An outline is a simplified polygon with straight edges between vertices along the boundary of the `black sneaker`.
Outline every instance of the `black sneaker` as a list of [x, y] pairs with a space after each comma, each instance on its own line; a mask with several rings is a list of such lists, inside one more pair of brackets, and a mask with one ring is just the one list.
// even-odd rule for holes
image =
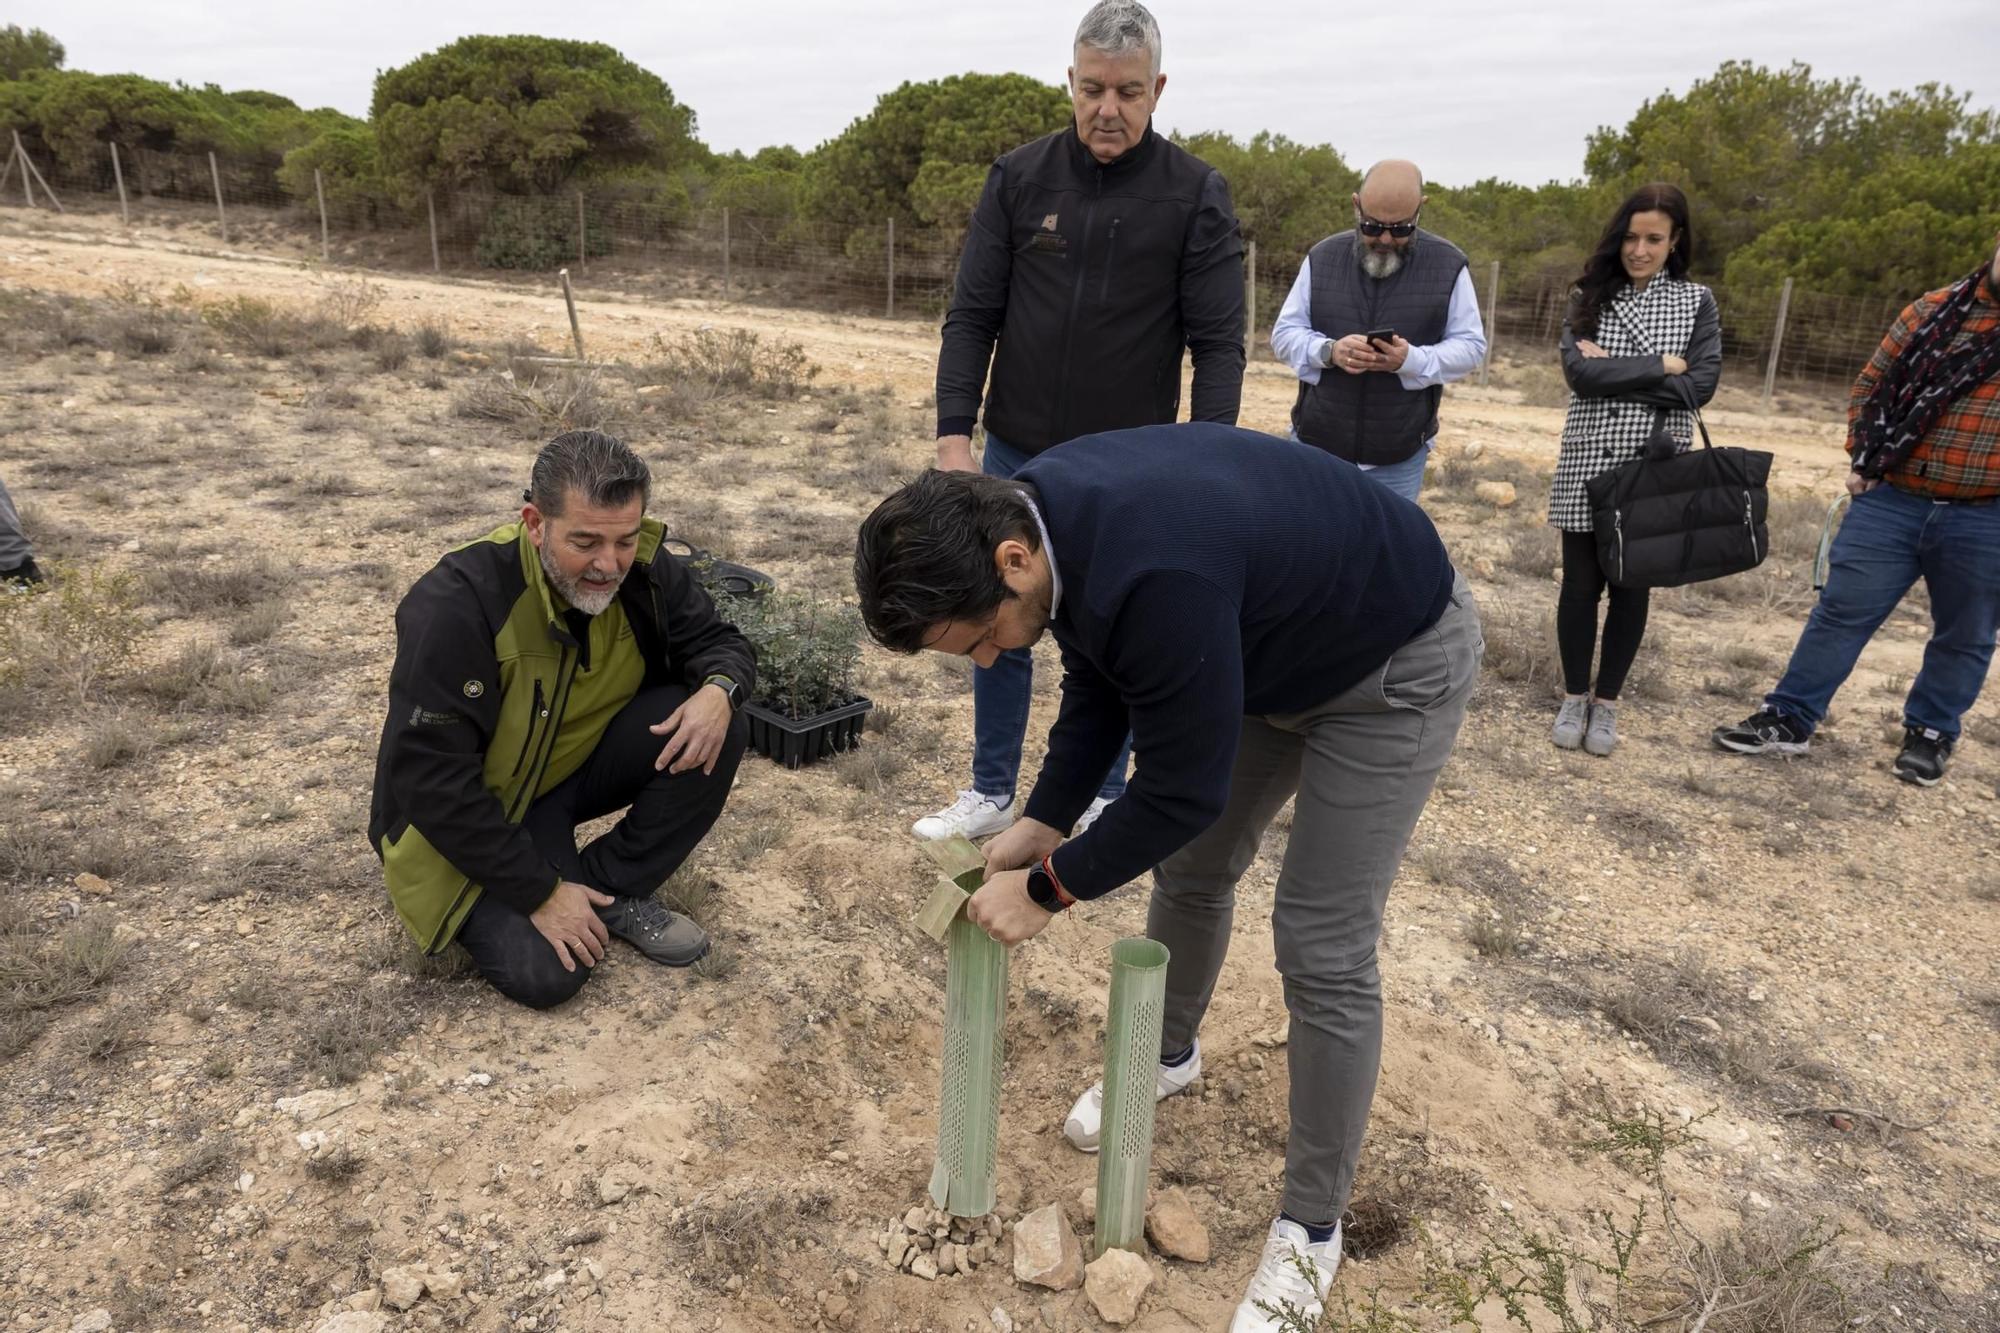
[[1892, 767], [1895, 776], [1912, 784], [1929, 787], [1938, 783], [1944, 775], [1955, 740], [1934, 729], [1906, 725], [1906, 739]]
[[669, 966], [684, 967], [692, 964], [709, 952], [710, 942], [706, 932], [685, 916], [674, 913], [654, 898], [617, 897], [613, 904], [595, 909], [611, 934], [630, 943], [649, 959]]
[[0, 584], [5, 584], [14, 589], [25, 589], [33, 585], [44, 583], [47, 579], [31, 557], [20, 565], [8, 570], [0, 570]]
[[1810, 730], [1796, 720], [1768, 708], [1759, 711], [1738, 724], [1716, 728], [1711, 734], [1714, 744], [1724, 750], [1744, 754], [1803, 755], [1809, 750]]

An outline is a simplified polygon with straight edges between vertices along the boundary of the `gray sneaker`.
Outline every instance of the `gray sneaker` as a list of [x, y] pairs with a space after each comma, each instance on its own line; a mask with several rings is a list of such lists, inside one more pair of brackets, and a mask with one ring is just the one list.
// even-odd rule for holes
[[1583, 748], [1591, 755], [1602, 757], [1610, 755], [1618, 742], [1616, 727], [1617, 703], [1601, 701], [1592, 701], [1590, 706], [1588, 727], [1583, 739]]
[[689, 918], [671, 911], [651, 896], [643, 898], [617, 897], [612, 904], [596, 909], [611, 935], [631, 944], [649, 959], [669, 966], [682, 967], [693, 964], [708, 952], [710, 944], [708, 935]]
[[1551, 734], [1553, 745], [1568, 750], [1576, 750], [1582, 745], [1590, 711], [1588, 695], [1565, 696], [1560, 706]]

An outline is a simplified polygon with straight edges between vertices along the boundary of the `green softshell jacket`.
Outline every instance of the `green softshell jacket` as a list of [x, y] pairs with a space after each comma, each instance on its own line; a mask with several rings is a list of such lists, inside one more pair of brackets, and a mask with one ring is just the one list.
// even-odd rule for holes
[[[526, 914], [535, 910], [561, 879], [520, 824], [554, 749], [578, 660], [578, 642], [566, 626], [524, 526], [517, 521], [450, 552], [411, 588], [396, 612], [397, 645], [371, 809], [369, 841], [383, 862], [388, 892], [403, 921], [424, 951], [436, 953], [452, 940], [482, 892], [494, 893]], [[635, 562], [617, 593], [633, 632], [613, 650], [642, 655], [645, 687], [677, 683], [692, 691], [715, 673], [754, 689], [754, 656], [750, 646], [681, 563], [660, 550], [664, 528], [651, 518], [642, 523]]]

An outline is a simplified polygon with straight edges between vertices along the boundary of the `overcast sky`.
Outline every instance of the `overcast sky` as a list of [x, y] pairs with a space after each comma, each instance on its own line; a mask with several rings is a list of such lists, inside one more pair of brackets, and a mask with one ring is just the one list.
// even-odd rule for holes
[[[1157, 118], [1163, 131], [1224, 130], [1242, 137], [1266, 129], [1309, 143], [1330, 142], [1355, 166], [1386, 156], [1412, 156], [1434, 180], [1457, 185], [1490, 175], [1529, 184], [1580, 175], [1585, 136], [1600, 124], [1622, 125], [1645, 98], [1687, 86], [1730, 57], [1777, 66], [1804, 60], [1821, 77], [1857, 77], [1878, 93], [1932, 79], [1972, 93], [1981, 108], [2000, 100], [2000, 23], [1993, 0], [1941, 0], [1885, 5], [1875, 0], [1694, 0], [1554, 5], [1435, 0], [1419, 4], [1332, 4], [1158, 0], [1169, 83]], [[1019, 72], [1061, 82], [1082, 0], [971, 4], [958, 0], [744, 0], [459, 4], [374, 0], [298, 6], [230, 0], [11, 0], [3, 19], [48, 30], [66, 45], [70, 68], [275, 91], [302, 103], [366, 116], [374, 75], [466, 34], [524, 32], [607, 42], [661, 76], [698, 115], [700, 136], [719, 151], [788, 143], [806, 150], [837, 133], [898, 83], [972, 71]]]

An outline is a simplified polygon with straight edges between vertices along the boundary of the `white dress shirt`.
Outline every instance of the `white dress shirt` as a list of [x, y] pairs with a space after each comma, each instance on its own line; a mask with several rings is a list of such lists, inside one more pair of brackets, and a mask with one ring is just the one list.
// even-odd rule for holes
[[[1461, 269], [1451, 293], [1443, 341], [1427, 346], [1410, 345], [1404, 363], [1397, 375], [1402, 389], [1416, 391], [1462, 379], [1478, 367], [1488, 346], [1469, 269]], [[1313, 329], [1310, 322], [1311, 272], [1309, 258], [1303, 262], [1269, 337], [1272, 350], [1306, 384], [1318, 384], [1333, 339]]]

